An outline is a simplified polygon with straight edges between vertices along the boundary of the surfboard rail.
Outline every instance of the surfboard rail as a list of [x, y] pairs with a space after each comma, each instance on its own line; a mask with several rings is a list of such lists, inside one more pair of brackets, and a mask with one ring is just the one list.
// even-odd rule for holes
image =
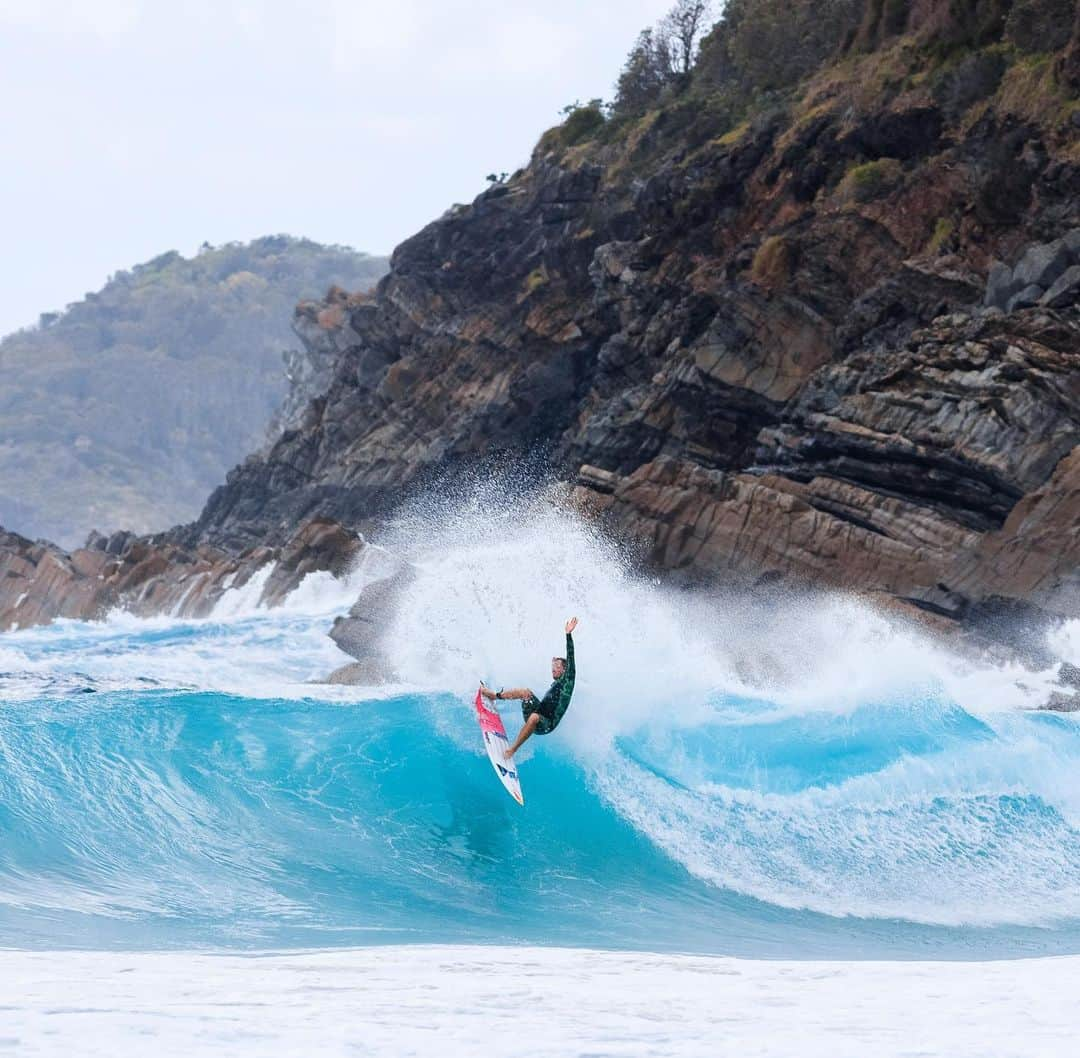
[[488, 757], [503, 786], [519, 805], [524, 806], [524, 800], [516, 767], [512, 761], [507, 761], [504, 754], [510, 745], [503, 722], [498, 713], [486, 706], [480, 689], [478, 688], [474, 702], [478, 720]]

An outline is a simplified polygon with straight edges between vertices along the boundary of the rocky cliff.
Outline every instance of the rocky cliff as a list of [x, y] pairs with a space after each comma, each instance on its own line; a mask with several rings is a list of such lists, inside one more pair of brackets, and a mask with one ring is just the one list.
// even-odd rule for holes
[[399, 247], [373, 299], [336, 295], [301, 307], [298, 329], [308, 348], [310, 368], [277, 441], [233, 470], [197, 520], [158, 541], [183, 553], [233, 555], [282, 546], [312, 517], [357, 526], [375, 523], [411, 492], [473, 474], [488, 461], [521, 466], [523, 479], [565, 481], [578, 508], [639, 545], [645, 561], [687, 583], [811, 583], [863, 592], [940, 624], [1004, 630], [1003, 621], [1080, 613], [1080, 308], [1080, 104], [1077, 99], [1080, 18], [1060, 18], [1060, 0], [922, 0], [888, 4], [867, 0], [854, 24], [798, 83], [732, 92], [733, 74], [713, 69], [725, 26], [714, 32], [693, 75], [644, 114], [573, 121], [544, 135], [530, 164], [468, 205], [455, 207]]
[[309, 573], [324, 571], [343, 577], [355, 567], [367, 546], [362, 536], [335, 523], [314, 519], [303, 524], [281, 547], [257, 547], [233, 554], [205, 545], [186, 549], [164, 538], [142, 537], [123, 531], [108, 536], [92, 533], [85, 547], [68, 553], [53, 545], [0, 530], [0, 630], [12, 630], [48, 622], [56, 618], [99, 619], [118, 607], [138, 616], [165, 614], [178, 617], [206, 617], [227, 590], [248, 586], [258, 574], [252, 593], [251, 605], [272, 607], [283, 601]]
[[980, 4], [921, 2], [889, 6], [889, 19], [869, 2], [858, 34], [794, 90], [757, 96], [734, 123], [727, 94], [718, 102], [701, 84], [630, 121], [599, 123], [578, 143], [558, 128], [544, 137], [530, 165], [465, 207], [456, 207], [399, 247], [374, 300], [338, 309], [332, 377], [324, 392], [267, 452], [234, 470], [186, 537], [233, 549], [282, 538], [312, 513], [354, 524], [389, 511], [408, 490], [466, 473], [488, 458], [520, 458], [534, 473], [574, 483], [576, 503], [643, 547], [649, 561], [690, 582], [788, 579], [875, 593], [950, 620], [980, 621], [1037, 607], [1053, 614], [1078, 613], [1080, 388], [1080, 109], [1073, 75], [1080, 31], [1055, 24], [1057, 52], [1037, 52], [1039, 4]]

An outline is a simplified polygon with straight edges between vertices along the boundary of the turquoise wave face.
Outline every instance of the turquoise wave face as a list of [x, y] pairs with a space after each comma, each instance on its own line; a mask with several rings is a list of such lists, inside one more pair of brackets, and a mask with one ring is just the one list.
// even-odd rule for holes
[[[0, 639], [0, 946], [271, 946], [402, 942], [503, 942], [815, 957], [988, 956], [1080, 951], [1080, 726], [1076, 717], [1034, 712], [1053, 676], [961, 661], [934, 643], [842, 599], [727, 601], [675, 595], [627, 573], [618, 556], [567, 515], [495, 503], [405, 526], [402, 539], [431, 542], [387, 634], [397, 684], [378, 691], [311, 685], [346, 659], [325, 635], [331, 619], [355, 601], [365, 567], [339, 583], [321, 573], [305, 581], [283, 610], [257, 611], [257, 582], [228, 594], [210, 621], [140, 621], [119, 615], [102, 624], [62, 623]], [[478, 678], [544, 688], [566, 616], [577, 613], [577, 676], [574, 702], [556, 733], [529, 741], [519, 758], [525, 807], [506, 796], [485, 756], [471, 703]], [[1059, 631], [1061, 654], [1080, 661], [1080, 624]], [[509, 702], [503, 714], [512, 735], [521, 719]]]
[[578, 760], [556, 736], [537, 742], [523, 766], [524, 810], [503, 793], [483, 752], [467, 702], [450, 695], [405, 695], [373, 701], [257, 700], [219, 694], [125, 690], [6, 701], [0, 720], [0, 944], [36, 946], [242, 946], [425, 942], [512, 942], [778, 955], [983, 955], [1076, 950], [1080, 837], [1057, 805], [1016, 781], [1045, 751], [1071, 767], [1080, 755], [1076, 731], [1066, 720], [1027, 716], [1005, 737], [954, 707], [870, 706], [842, 718], [763, 719], [762, 703], [734, 698], [713, 702], [716, 721], [692, 727], [646, 726], [592, 759]]

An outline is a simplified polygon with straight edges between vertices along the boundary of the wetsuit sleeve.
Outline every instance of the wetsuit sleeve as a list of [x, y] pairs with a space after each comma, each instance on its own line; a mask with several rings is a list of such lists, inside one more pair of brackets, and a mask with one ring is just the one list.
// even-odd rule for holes
[[562, 679], [562, 684], [556, 711], [556, 719], [561, 720], [569, 705], [574, 688], [576, 672], [573, 641], [571, 635], [567, 633], [566, 640], [566, 670]]

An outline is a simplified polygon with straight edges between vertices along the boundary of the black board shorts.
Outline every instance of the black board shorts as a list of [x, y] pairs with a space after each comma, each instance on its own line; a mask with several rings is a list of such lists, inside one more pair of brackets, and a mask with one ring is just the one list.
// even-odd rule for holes
[[536, 713], [541, 718], [535, 730], [535, 734], [544, 735], [551, 733], [557, 725], [557, 721], [554, 721], [543, 713], [541, 702], [534, 694], [523, 701], [522, 706], [523, 721], [527, 722], [532, 714]]

